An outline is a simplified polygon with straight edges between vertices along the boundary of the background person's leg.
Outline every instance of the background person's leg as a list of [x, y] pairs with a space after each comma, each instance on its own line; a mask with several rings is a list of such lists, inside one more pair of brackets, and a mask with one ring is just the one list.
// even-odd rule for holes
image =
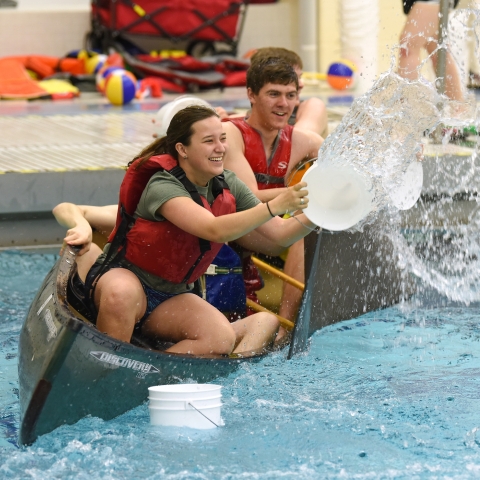
[[403, 30], [400, 36], [400, 46], [398, 70], [399, 75], [407, 79], [416, 80], [419, 76], [422, 63], [422, 49], [426, 49], [429, 42], [433, 42], [436, 49], [436, 43], [438, 38], [439, 14], [439, 5], [434, 3], [421, 3], [417, 2], [413, 6], [409, 13]]
[[[400, 37], [400, 48], [398, 70], [399, 75], [410, 80], [415, 80], [419, 78], [420, 72], [422, 65], [422, 49], [425, 49], [432, 59], [435, 71], [436, 67], [437, 57], [434, 53], [438, 46], [439, 18], [440, 5], [435, 3], [428, 3], [416, 2], [407, 17], [405, 26]], [[454, 100], [463, 100], [463, 89], [459, 71], [457, 66], [451, 54], [447, 53], [445, 93], [448, 97]]]

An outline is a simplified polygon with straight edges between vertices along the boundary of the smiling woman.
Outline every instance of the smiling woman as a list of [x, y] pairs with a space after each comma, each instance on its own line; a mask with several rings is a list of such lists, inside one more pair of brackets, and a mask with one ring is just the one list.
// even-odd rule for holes
[[[120, 206], [116, 223], [104, 252], [90, 269], [85, 282], [85, 295], [98, 329], [120, 340], [129, 341], [134, 329], [162, 340], [176, 343], [167, 351], [177, 353], [204, 354], [229, 354], [262, 349], [273, 342], [279, 327], [278, 319], [270, 313], [259, 313], [231, 324], [218, 310], [193, 293], [193, 284], [206, 270], [224, 243], [239, 238], [255, 229], [272, 241], [286, 247], [308, 234], [313, 225], [301, 214], [303, 224], [293, 219], [283, 220], [276, 215], [305, 208], [309, 204], [304, 182], [288, 189], [267, 204], [262, 204], [232, 172], [223, 169], [223, 159], [228, 146], [223, 126], [214, 109], [201, 106], [190, 106], [180, 111], [172, 118], [165, 137], [157, 140], [147, 147], [130, 163], [120, 190]], [[72, 228], [89, 228], [85, 223], [63, 223]], [[88, 233], [77, 238], [88, 238]]]

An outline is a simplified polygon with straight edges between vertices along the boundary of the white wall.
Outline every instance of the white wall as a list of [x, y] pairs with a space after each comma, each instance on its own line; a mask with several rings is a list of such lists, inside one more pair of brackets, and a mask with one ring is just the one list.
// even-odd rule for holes
[[17, 0], [18, 4], [17, 6], [17, 10], [45, 10], [77, 8], [81, 8], [85, 10], [89, 10], [90, 6], [90, 0]]
[[244, 28], [240, 39], [239, 48], [239, 55], [243, 55], [251, 49], [274, 46], [281, 47], [298, 51], [299, 47], [298, 8], [298, 0], [281, 0], [279, 3], [269, 4], [250, 5], [247, 10]]
[[90, 27], [90, 10], [82, 7], [69, 6], [68, 8], [42, 9], [0, 9], [0, 57], [19, 55], [45, 55], [62, 57], [70, 51], [82, 48], [84, 36]]

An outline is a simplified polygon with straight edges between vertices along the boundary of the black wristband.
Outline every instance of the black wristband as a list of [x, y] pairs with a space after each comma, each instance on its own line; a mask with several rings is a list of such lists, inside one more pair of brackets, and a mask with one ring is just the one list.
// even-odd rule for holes
[[266, 202], [266, 205], [269, 212], [272, 218], [276, 217], [275, 216], [272, 212], [269, 206], [268, 202]]

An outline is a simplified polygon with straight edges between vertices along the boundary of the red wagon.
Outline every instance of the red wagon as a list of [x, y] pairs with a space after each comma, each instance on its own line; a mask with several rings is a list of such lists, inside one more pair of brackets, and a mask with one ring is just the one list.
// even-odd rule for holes
[[272, 3], [272, 0], [115, 0], [92, 0], [91, 21], [92, 29], [88, 36], [87, 45], [91, 48], [99, 48], [105, 51], [112, 45], [126, 40], [131, 41], [143, 37], [156, 37], [185, 48], [188, 54], [196, 56], [221, 52], [236, 55], [239, 38], [243, 26], [247, 3]]
[[[165, 88], [180, 93], [186, 91], [195, 92], [202, 88], [220, 87], [244, 83], [238, 76], [237, 70], [245, 71], [248, 66], [248, 61], [238, 59], [235, 64], [238, 42], [243, 26], [247, 5], [254, 3], [273, 3], [277, 0], [92, 0], [91, 29], [86, 38], [86, 48], [90, 50], [100, 50], [106, 53], [112, 48], [121, 54], [128, 67], [139, 77], [151, 76], [160, 77], [171, 82]], [[145, 52], [168, 50], [184, 50], [187, 55], [183, 58], [160, 55], [150, 55]]]

